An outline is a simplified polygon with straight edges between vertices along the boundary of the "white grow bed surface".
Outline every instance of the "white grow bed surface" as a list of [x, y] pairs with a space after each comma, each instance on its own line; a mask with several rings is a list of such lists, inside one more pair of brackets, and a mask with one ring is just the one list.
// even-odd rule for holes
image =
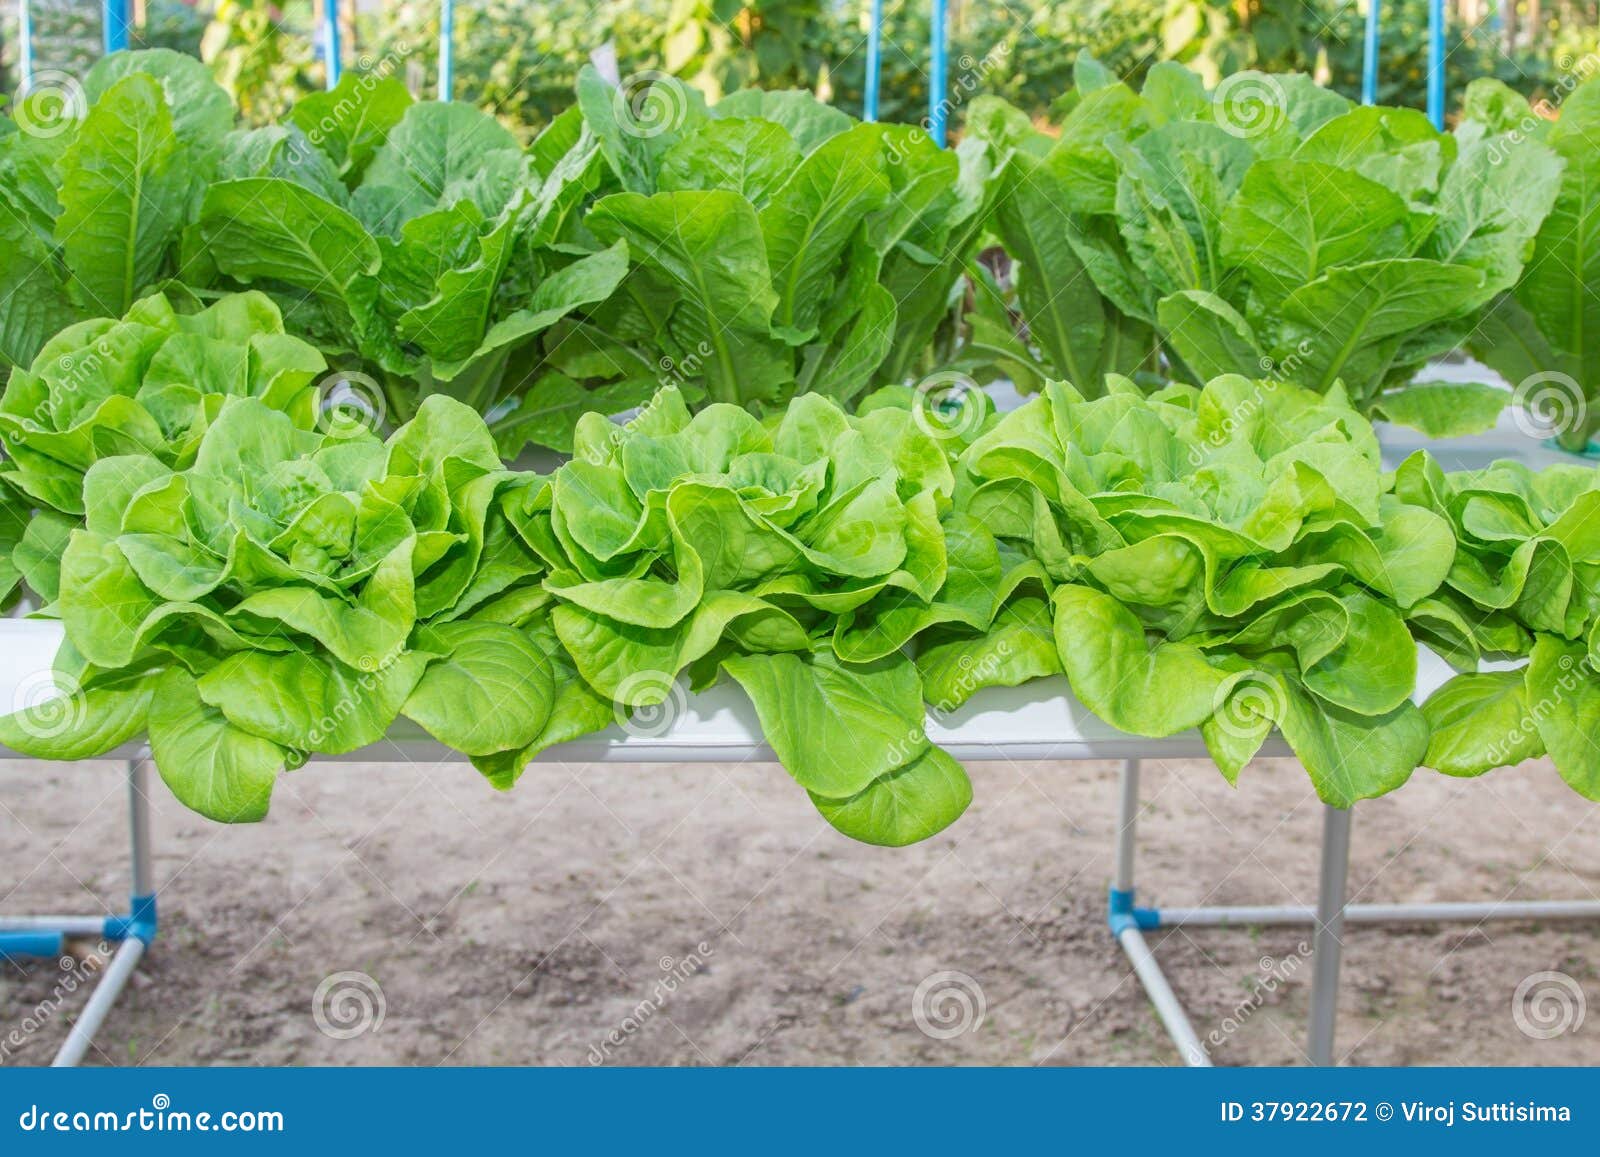
[[[927, 717], [928, 737], [959, 759], [967, 762], [1117, 758], [1204, 758], [1207, 751], [1197, 730], [1158, 740], [1129, 735], [1098, 719], [1073, 696], [1065, 678], [1057, 676], [1014, 687], [982, 690], [958, 711]], [[537, 758], [543, 762], [721, 762], [776, 761], [747, 698], [737, 687], [725, 683], [699, 695], [685, 695], [668, 728], [656, 736], [631, 734], [617, 726], [547, 750]], [[51, 697], [50, 669], [64, 634], [58, 621], [0, 619], [0, 711]], [[369, 762], [462, 760], [459, 756], [403, 719], [384, 741], [346, 755], [325, 758]], [[1453, 674], [1447, 664], [1425, 649], [1419, 649], [1419, 702]], [[1286, 756], [1292, 753], [1276, 736], [1261, 750], [1263, 755]], [[131, 743], [105, 758], [129, 758], [141, 748]], [[0, 747], [0, 758], [22, 758], [17, 753]]]

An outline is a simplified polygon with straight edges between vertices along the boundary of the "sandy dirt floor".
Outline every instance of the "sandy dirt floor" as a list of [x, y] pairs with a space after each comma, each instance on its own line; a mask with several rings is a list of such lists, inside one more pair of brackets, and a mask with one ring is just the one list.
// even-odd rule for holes
[[[510, 795], [491, 792], [467, 766], [316, 765], [281, 780], [268, 822], [230, 830], [189, 815], [152, 781], [162, 936], [88, 1058], [100, 1064], [1175, 1064], [1179, 1060], [1103, 921], [1114, 834], [1117, 767], [1114, 763], [975, 766], [976, 804], [950, 832], [911, 850], [875, 850], [835, 836], [777, 766], [536, 766]], [[1600, 1064], [1600, 1006], [1579, 1023], [1580, 1001], [1600, 1002], [1600, 925], [1492, 924], [1348, 930], [1338, 1052], [1346, 1064]], [[1600, 808], [1583, 802], [1542, 761], [1470, 782], [1420, 772], [1404, 791], [1357, 808], [1350, 888], [1360, 901], [1594, 898], [1600, 894]], [[1145, 764], [1141, 829], [1141, 900], [1160, 904], [1314, 902], [1320, 811], [1303, 774], [1289, 762], [1261, 761], [1234, 792], [1203, 762]], [[0, 841], [7, 868], [0, 912], [110, 911], [126, 892], [123, 792], [115, 766], [0, 765]], [[1218, 1064], [1280, 1064], [1301, 1061], [1311, 966], [1300, 930], [1158, 931], [1153, 945]], [[0, 1064], [45, 1064], [83, 1004], [82, 963], [0, 964]]]

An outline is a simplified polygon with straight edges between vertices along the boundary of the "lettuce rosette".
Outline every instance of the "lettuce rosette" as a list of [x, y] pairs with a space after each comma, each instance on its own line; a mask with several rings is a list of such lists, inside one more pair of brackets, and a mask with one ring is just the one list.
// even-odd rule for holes
[[336, 89], [298, 101], [288, 123], [234, 131], [225, 138], [216, 174], [200, 207], [198, 229], [214, 274], [268, 291], [330, 357], [358, 361], [382, 383], [389, 412], [404, 420], [433, 393], [451, 396], [486, 414], [519, 384], [525, 348], [557, 320], [609, 296], [628, 269], [626, 246], [555, 246], [599, 176], [601, 153], [594, 135], [568, 120], [526, 148], [490, 114], [462, 102], [413, 102], [399, 78], [347, 75]]
[[[101, 318], [74, 323], [49, 340], [27, 369], [14, 369], [0, 398], [0, 437], [5, 449], [4, 475], [9, 484], [38, 509], [10, 554], [31, 588], [46, 601], [56, 598], [56, 571], [67, 534], [84, 519], [84, 475], [97, 460], [111, 456], [146, 455], [177, 470], [191, 465], [203, 435], [228, 397], [251, 397], [288, 416], [299, 428], [311, 429], [320, 418], [316, 381], [326, 364], [315, 348], [286, 332], [282, 317], [271, 301], [259, 293], [225, 296], [206, 308], [182, 313], [161, 293], [141, 299], [120, 319]], [[186, 307], [191, 304], [182, 293], [173, 296]]]
[[1418, 666], [1406, 614], [1445, 581], [1456, 547], [1446, 519], [1389, 491], [1372, 429], [1336, 388], [1326, 394], [1223, 376], [1201, 390], [1177, 385], [1148, 398], [1127, 379], [1111, 378], [1104, 396], [1090, 401], [1059, 382], [983, 434], [962, 457], [956, 506], [1042, 567], [1051, 588], [1049, 604], [1027, 592], [1010, 603], [989, 632], [941, 629], [928, 637], [918, 658], [931, 696], [958, 703], [982, 685], [1018, 682], [1048, 666], [1048, 635], [1077, 697], [1101, 718], [1134, 735], [1166, 736], [1198, 726], [1219, 768], [1232, 781], [1276, 726], [1298, 754], [1323, 800], [1341, 806], [1394, 789], [1420, 764], [1429, 738], [1423, 714], [1411, 703]]
[[[1058, 134], [1047, 134], [996, 97], [973, 101], [971, 133], [1014, 156], [1000, 183], [991, 225], [1015, 265], [1005, 283], [981, 283], [970, 360], [994, 365], [1027, 387], [1046, 377], [1063, 377], [1096, 394], [1103, 373], [1145, 369], [1199, 385], [1225, 373], [1272, 377], [1323, 392], [1339, 383], [1358, 410], [1445, 437], [1491, 428], [1511, 394], [1489, 383], [1411, 386], [1418, 370], [1473, 338], [1485, 307], [1526, 276], [1522, 298], [1556, 305], [1538, 325], [1564, 340], [1573, 284], [1583, 284], [1582, 227], [1572, 225], [1582, 193], [1563, 186], [1564, 157], [1541, 140], [1540, 118], [1502, 84], [1484, 79], [1468, 87], [1459, 125], [1440, 133], [1419, 110], [1357, 105], [1300, 74], [1235, 73], [1208, 91], [1201, 76], [1172, 61], [1154, 65], [1137, 92], [1090, 58], [1080, 57]], [[1575, 154], [1593, 141], [1563, 130]], [[1559, 195], [1566, 210], [1541, 230]]]
[[[875, 843], [903, 844], [929, 836], [957, 818], [971, 797], [963, 769], [926, 740], [920, 680], [903, 646], [931, 609], [986, 624], [990, 600], [975, 598], [942, 529], [954, 482], [942, 429], [903, 407], [885, 406], [854, 418], [820, 395], [801, 397], [767, 423], [732, 405], [713, 405], [692, 416], [678, 391], [667, 388], [626, 428], [589, 414], [578, 425], [574, 456], [545, 487], [524, 491], [525, 507], [512, 515], [519, 532], [550, 569], [543, 586], [555, 597], [552, 628], [583, 683], [623, 711], [673, 704], [681, 680], [700, 690], [727, 674], [749, 694], [769, 744], [828, 820], [846, 834]], [[912, 621], [890, 623], [896, 609], [912, 609]]]
[[309, 432], [256, 398], [228, 398], [203, 434], [192, 465], [178, 470], [149, 454], [115, 455], [95, 461], [84, 478], [85, 529], [73, 531], [62, 560], [58, 613], [66, 629], [56, 677], [77, 699], [69, 726], [33, 727], [29, 708], [0, 720], [0, 741], [26, 753], [53, 758], [91, 758], [147, 730], [155, 763], [178, 799], [201, 814], [227, 822], [264, 816], [277, 775], [315, 753], [345, 753], [378, 741], [402, 714], [457, 750], [483, 757], [533, 743], [546, 725], [554, 698], [551, 667], [535, 633], [521, 625], [545, 598], [536, 588], [541, 566], [506, 525], [501, 508], [512, 492], [537, 480], [504, 471], [482, 419], [461, 404], [435, 397], [386, 442], [358, 425]]
[[[1420, 452], [1406, 461], [1396, 473], [1395, 492], [1449, 520], [1458, 543], [1455, 559], [1438, 593], [1412, 610], [1418, 635], [1462, 672], [1432, 695], [1423, 707], [1431, 729], [1425, 764], [1452, 775], [1474, 776], [1504, 765], [1548, 754], [1566, 782], [1587, 798], [1600, 798], [1600, 753], [1593, 742], [1600, 704], [1595, 663], [1600, 641], [1600, 471], [1572, 463], [1534, 472], [1518, 462], [1500, 462], [1478, 472], [1446, 473]], [[1498, 660], [1498, 670], [1479, 670], [1480, 660]]]

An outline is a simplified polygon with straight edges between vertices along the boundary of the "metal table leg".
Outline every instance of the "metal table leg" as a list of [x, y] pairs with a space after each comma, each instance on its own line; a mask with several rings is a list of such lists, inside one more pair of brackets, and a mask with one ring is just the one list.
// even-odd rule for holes
[[1325, 807], [1318, 905], [1313, 943], [1313, 977], [1309, 1019], [1308, 1056], [1312, 1064], [1322, 1066], [1332, 1065], [1347, 886], [1352, 810], [1331, 807]]

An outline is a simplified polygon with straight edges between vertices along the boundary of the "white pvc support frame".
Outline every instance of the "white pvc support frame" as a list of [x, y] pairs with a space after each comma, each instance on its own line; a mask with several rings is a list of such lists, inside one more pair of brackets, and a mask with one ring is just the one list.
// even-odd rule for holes
[[[1281, 905], [1141, 909], [1152, 918], [1143, 930], [1130, 919], [1116, 931], [1116, 937], [1185, 1063], [1204, 1068], [1212, 1064], [1187, 1014], [1148, 945], [1145, 932], [1180, 927], [1248, 928], [1254, 926], [1314, 925], [1312, 990], [1309, 1003], [1307, 1057], [1310, 1064], [1326, 1066], [1335, 1063], [1336, 1013], [1345, 926], [1463, 921], [1600, 919], [1600, 901], [1441, 902], [1410, 904], [1348, 904], [1346, 900], [1352, 809], [1325, 807], [1317, 907]], [[1121, 775], [1114, 888], [1131, 896], [1135, 889], [1136, 822], [1138, 811], [1139, 759], [1127, 759]]]
[[[80, 1062], [147, 950], [147, 944], [136, 936], [130, 935], [121, 942], [81, 1013], [52, 1062], [52, 1067], [74, 1067]], [[127, 763], [129, 811], [131, 892], [136, 896], [154, 894], [151, 858], [147, 782], [148, 753], [142, 753]]]
[[147, 947], [141, 940], [131, 938], [121, 943], [72, 1029], [52, 1062], [52, 1067], [73, 1067], [79, 1064], [87, 1052], [93, 1040], [145, 953]]
[[[1181, 1002], [1176, 996], [1138, 927], [1130, 922], [1116, 931], [1116, 939], [1127, 956], [1164, 1026], [1186, 1063], [1193, 1067], [1211, 1067], [1211, 1061], [1194, 1030]], [[1134, 892], [1140, 764], [1139, 759], [1125, 759], [1120, 778], [1120, 800], [1117, 831], [1115, 888], [1130, 895]]]
[[[94, 1038], [148, 949], [145, 941], [131, 933], [119, 943], [83, 1009], [52, 1062], [53, 1067], [76, 1066], [86, 1054]], [[137, 897], [154, 893], [150, 845], [148, 798], [146, 792], [148, 755], [141, 754], [126, 761], [129, 801], [131, 893]], [[107, 917], [73, 916], [16, 916], [0, 918], [0, 932], [35, 931], [57, 932], [68, 938], [97, 938], [107, 936]]]

